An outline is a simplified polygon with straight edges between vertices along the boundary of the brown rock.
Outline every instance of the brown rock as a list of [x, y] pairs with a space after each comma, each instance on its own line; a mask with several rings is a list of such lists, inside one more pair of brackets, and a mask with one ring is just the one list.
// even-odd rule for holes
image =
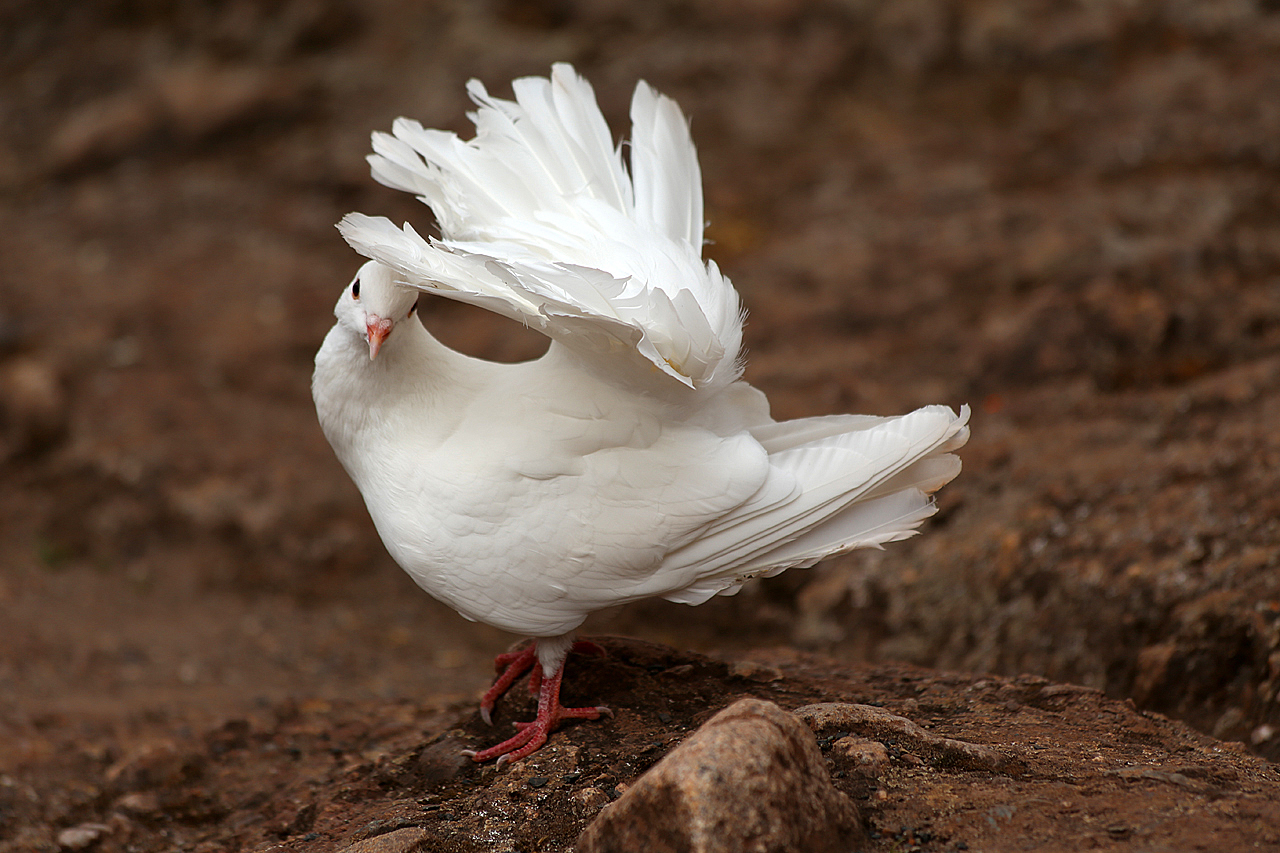
[[609, 794], [597, 787], [588, 787], [573, 793], [569, 798], [571, 807], [575, 814], [581, 817], [592, 817], [609, 803]]
[[159, 812], [161, 808], [159, 798], [154, 791], [135, 791], [124, 795], [116, 801], [116, 808], [125, 813], [133, 815], [150, 815]]
[[1019, 760], [991, 747], [943, 737], [929, 732], [908, 719], [873, 706], [847, 703], [819, 703], [798, 708], [794, 714], [819, 735], [840, 731], [854, 732], [871, 739], [891, 739], [906, 751], [923, 755], [937, 765], [1001, 773], [1012, 772], [1018, 768]]
[[448, 736], [426, 747], [416, 761], [415, 774], [419, 782], [427, 787], [435, 787], [454, 778], [470, 763], [463, 751], [466, 746], [456, 736]]
[[68, 412], [67, 401], [56, 372], [51, 365], [37, 358], [21, 356], [0, 364], [0, 460], [22, 454], [37, 454], [57, 444], [66, 435]]
[[66, 850], [82, 850], [94, 844], [111, 831], [110, 827], [104, 824], [91, 822], [82, 824], [62, 831], [57, 835], [57, 842], [60, 848]]
[[780, 853], [800, 850], [816, 853], [847, 850], [861, 838], [861, 825], [854, 803], [833, 788], [813, 734], [794, 717], [770, 702], [743, 698], [718, 714], [644, 775], [621, 798], [584, 830], [577, 843], [579, 853], [644, 850], [653, 853], [668, 851]]
[[107, 782], [124, 790], [138, 790], [154, 788], [175, 788], [202, 776], [207, 764], [207, 759], [202, 753], [180, 746], [174, 741], [166, 739], [143, 744], [127, 754], [106, 770], [105, 777]]
[[889, 756], [887, 748], [881, 742], [848, 736], [836, 740], [832, 745], [832, 753], [844, 763], [849, 764], [862, 775], [873, 776], [885, 771], [889, 766]]
[[359, 841], [341, 849], [338, 853], [416, 853], [433, 849], [438, 840], [432, 833], [421, 827], [406, 827]]

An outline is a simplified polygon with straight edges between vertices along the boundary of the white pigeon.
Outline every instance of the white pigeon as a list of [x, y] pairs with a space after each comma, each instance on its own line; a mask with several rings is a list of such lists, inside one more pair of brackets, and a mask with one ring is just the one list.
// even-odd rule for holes
[[[747, 580], [813, 564], [827, 556], [907, 538], [936, 510], [930, 495], [961, 470], [953, 451], [968, 439], [968, 411], [932, 405], [900, 417], [841, 415], [775, 422], [763, 394], [741, 380], [743, 311], [733, 286], [702, 253], [704, 223], [700, 170], [686, 120], [676, 104], [641, 81], [632, 96], [629, 159], [613, 141], [588, 83], [568, 64], [556, 64], [549, 77], [514, 80], [514, 102], [492, 97], [477, 80], [468, 84], [477, 136], [468, 141], [403, 118], [373, 137], [372, 174], [379, 183], [415, 194], [433, 209], [442, 236], [429, 239], [385, 219], [349, 213], [338, 227], [351, 246], [370, 259], [338, 298], [335, 323], [317, 354], [312, 390], [323, 432], [360, 491], [389, 554], [423, 589], [467, 618], [535, 639], [526, 649], [499, 657], [501, 676], [481, 702], [486, 721], [497, 698], [526, 670], [538, 698], [537, 716], [509, 740], [471, 756], [516, 761], [540, 747], [563, 718], [600, 716], [607, 708], [562, 708], [558, 691], [575, 630], [593, 611], [653, 596], [693, 605], [735, 591]], [[484, 307], [540, 331], [552, 340], [545, 356], [520, 364], [491, 363], [454, 352], [435, 340], [413, 314], [421, 291]]]

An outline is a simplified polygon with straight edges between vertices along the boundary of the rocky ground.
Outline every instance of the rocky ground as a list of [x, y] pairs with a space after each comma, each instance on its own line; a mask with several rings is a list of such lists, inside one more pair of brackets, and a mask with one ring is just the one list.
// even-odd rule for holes
[[[845, 768], [829, 734], [817, 736], [838, 787], [860, 808], [869, 850], [1122, 847], [1252, 849], [1278, 843], [1275, 761], [1280, 747], [1280, 237], [1280, 13], [1268, 2], [716, 2], [148, 2], [105, 0], [75, 4], [9, 3], [0, 19], [0, 519], [0, 850], [337, 848], [402, 827], [425, 826], [446, 850], [566, 849], [589, 819], [686, 733], [741, 695], [793, 708], [823, 700], [877, 704], [938, 734], [992, 747], [1014, 764], [958, 769], [886, 734], [887, 763]], [[930, 402], [974, 405], [973, 439], [925, 537], [786, 575], [696, 610], [650, 602], [598, 615], [590, 627], [713, 655], [618, 643], [600, 668], [580, 671], [573, 700], [613, 704], [617, 719], [568, 728], [539, 759], [505, 774], [448, 763], [452, 744], [487, 742], [473, 705], [507, 636], [462, 621], [418, 592], [390, 561], [313, 421], [307, 379], [338, 292], [359, 263], [331, 228], [350, 209], [428, 222], [423, 208], [369, 181], [366, 135], [403, 113], [465, 133], [463, 81], [478, 76], [501, 94], [512, 76], [545, 72], [553, 60], [572, 60], [593, 82], [616, 129], [638, 76], [675, 97], [690, 115], [703, 160], [713, 255], [750, 308], [748, 379], [769, 393], [779, 418], [848, 410], [891, 415]], [[481, 312], [433, 300], [421, 312], [440, 337], [476, 355], [511, 361], [538, 354], [539, 339]]]
[[[1280, 771], [1238, 743], [1224, 743], [1090, 689], [1027, 675], [1014, 679], [941, 674], [903, 666], [860, 666], [777, 653], [725, 662], [642, 642], [611, 640], [604, 660], [571, 663], [569, 701], [605, 701], [618, 711], [604, 723], [572, 725], [532, 757], [507, 769], [474, 765], [460, 751], [494, 740], [473, 706], [446, 708], [414, 702], [289, 701], [262, 706], [213, 727], [184, 732], [171, 715], [154, 712], [145, 732], [108, 733], [80, 719], [26, 733], [27, 742], [44, 744], [51, 756], [6, 788], [10, 834], [3, 849], [192, 850], [336, 850], [385, 853], [568, 850], [583, 828], [615, 807], [640, 775], [717, 711], [744, 696], [795, 709], [818, 703], [853, 703], [875, 715], [861, 725], [846, 718], [813, 726], [831, 784], [854, 803], [859, 819], [855, 846], [830, 850], [1156, 850], [1262, 850], [1280, 845]], [[645, 833], [668, 815], [650, 810], [640, 826], [611, 827], [597, 850], [742, 850], [746, 846], [667, 847]], [[533, 701], [525, 696], [494, 717], [498, 727], [532, 715]], [[751, 847], [769, 851], [829, 849], [805, 845]], [[732, 817], [717, 831], [734, 832]]]

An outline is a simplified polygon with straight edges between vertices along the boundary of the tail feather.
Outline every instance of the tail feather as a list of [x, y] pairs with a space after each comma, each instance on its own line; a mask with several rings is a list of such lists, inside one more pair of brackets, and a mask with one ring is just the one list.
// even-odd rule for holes
[[[968, 407], [956, 414], [944, 406], [930, 406], [898, 418], [826, 418], [792, 422], [789, 429], [758, 428], [768, 450], [771, 443], [770, 462], [780, 480], [793, 485], [786, 497], [773, 493], [766, 507], [750, 502], [739, 512], [720, 520], [699, 539], [667, 555], [669, 566], [676, 571], [698, 567], [692, 582], [665, 597], [677, 602], [698, 603], [716, 594], [731, 592], [751, 577], [768, 576], [792, 567], [811, 565], [821, 559], [861, 547], [875, 547], [913, 535], [923, 520], [935, 511], [930, 495], [960, 472], [960, 459], [950, 453], [967, 439]], [[796, 436], [821, 436], [798, 445], [790, 444]]]
[[634, 183], [636, 218], [675, 240], [682, 240], [700, 250], [704, 231], [702, 193], [689, 191], [691, 187], [701, 187], [701, 172], [685, 118], [674, 101], [659, 94], [644, 83], [636, 87], [631, 106], [633, 128], [630, 163]]
[[[630, 175], [587, 82], [569, 65], [557, 64], [549, 78], [524, 78], [513, 82], [515, 101], [492, 97], [478, 80], [468, 84], [477, 136], [468, 141], [403, 118], [393, 123], [392, 134], [374, 133], [370, 169], [378, 182], [414, 194], [434, 209], [442, 239], [424, 240], [411, 230], [350, 213], [338, 228], [358, 252], [397, 270], [404, 284], [482, 306], [519, 320], [568, 345], [586, 359], [609, 360], [611, 373], [652, 380], [652, 368], [688, 388], [724, 388], [739, 377], [743, 314], [737, 294], [715, 265], [702, 259], [703, 208], [700, 170], [688, 127], [677, 105], [642, 82], [635, 90]], [[680, 393], [664, 378], [656, 393]], [[617, 368], [620, 359], [634, 361], [636, 370]]]
[[717, 595], [734, 595], [748, 579], [774, 576], [792, 568], [808, 568], [826, 558], [860, 548], [875, 548], [916, 535], [921, 524], [936, 511], [936, 506], [927, 495], [917, 490], [907, 490], [864, 502], [858, 502], [802, 535], [740, 566], [733, 574], [708, 577], [666, 598], [677, 603], [700, 604]]

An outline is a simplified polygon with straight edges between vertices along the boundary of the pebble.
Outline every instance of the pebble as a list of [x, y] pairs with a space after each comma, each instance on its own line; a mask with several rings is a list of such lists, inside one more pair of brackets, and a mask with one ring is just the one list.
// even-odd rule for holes
[[596, 787], [589, 787], [573, 793], [569, 798], [571, 808], [575, 815], [581, 818], [589, 818], [594, 816], [610, 803], [610, 797], [606, 792]]
[[885, 770], [889, 765], [889, 755], [885, 745], [877, 741], [851, 736], [846, 736], [835, 741], [832, 745], [833, 756], [851, 764], [860, 772], [873, 774]]
[[436, 848], [437, 838], [426, 829], [419, 827], [407, 827], [362, 840], [341, 849], [338, 853], [423, 853]]
[[0, 364], [0, 460], [17, 455], [42, 452], [56, 445], [66, 435], [68, 419], [67, 401], [56, 372], [50, 364], [35, 357], [19, 356]]
[[110, 827], [101, 823], [85, 823], [77, 826], [63, 830], [57, 835], [57, 842], [62, 849], [69, 850], [80, 850], [88, 847], [110, 832]]

